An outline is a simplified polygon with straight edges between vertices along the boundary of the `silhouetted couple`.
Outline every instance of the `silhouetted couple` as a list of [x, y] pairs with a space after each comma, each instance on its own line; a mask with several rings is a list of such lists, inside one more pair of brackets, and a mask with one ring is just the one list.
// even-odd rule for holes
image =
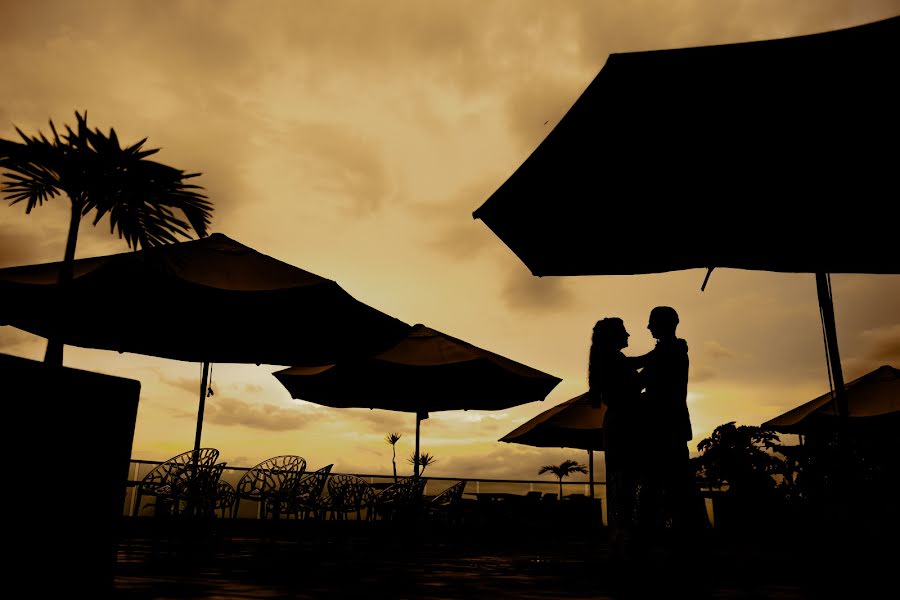
[[603, 427], [604, 432], [607, 487], [607, 512], [614, 552], [620, 556], [629, 554], [634, 544], [640, 550], [641, 542], [670, 530], [676, 533], [688, 532], [699, 525], [696, 512], [698, 496], [690, 463], [687, 443], [692, 437], [691, 423], [686, 401], [689, 363], [687, 343], [675, 335], [679, 320], [676, 310], [661, 305], [650, 312], [648, 328], [658, 344], [644, 356], [628, 357], [621, 351], [628, 346], [629, 334], [620, 318], [603, 318], [594, 325], [589, 361], [589, 386], [594, 407], [605, 404], [607, 411]]

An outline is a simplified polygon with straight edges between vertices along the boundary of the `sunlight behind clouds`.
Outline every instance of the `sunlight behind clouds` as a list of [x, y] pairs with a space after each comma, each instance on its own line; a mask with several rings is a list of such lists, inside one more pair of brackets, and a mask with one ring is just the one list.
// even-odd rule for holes
[[[419, 322], [564, 379], [546, 400], [501, 411], [433, 413], [422, 425], [422, 446], [439, 457], [429, 474], [535, 478], [540, 465], [584, 456], [581, 451], [531, 448], [495, 441], [531, 417], [586, 390], [591, 327], [602, 316], [622, 317], [632, 336], [626, 354], [641, 354], [653, 348], [646, 317], [656, 304], [677, 307], [691, 356], [690, 406], [696, 442], [723, 422], [756, 425], [827, 391], [828, 382], [813, 275], [716, 270], [702, 293], [703, 270], [643, 276], [536, 278], [472, 212], [526, 159], [600, 70], [610, 53], [753, 40], [810, 33], [873, 21], [900, 13], [896, 0], [644, 0], [631, 2], [463, 0], [421, 2], [165, 2], [5, 2], [0, 43], [0, 95], [0, 138], [17, 139], [14, 124], [30, 134], [49, 132], [48, 121], [72, 124], [74, 110], [87, 110], [91, 125], [115, 129], [124, 144], [147, 138], [159, 161], [194, 173], [216, 207], [211, 231], [224, 233], [259, 251], [336, 281], [356, 298], [412, 324]], [[415, 416], [391, 411], [328, 408], [293, 399], [271, 374], [277, 365], [215, 365], [202, 442], [220, 449], [222, 459], [251, 465], [271, 455], [298, 453], [312, 465], [335, 463], [335, 469], [387, 473], [392, 465], [384, 434], [399, 431], [398, 467], [413, 450]], [[136, 458], [166, 459], [192, 446], [199, 399], [200, 365], [133, 355], [66, 347], [65, 364], [140, 380], [142, 388], [133, 452]], [[900, 276], [834, 275], [835, 312], [847, 381], [877, 366], [900, 362]], [[0, 267], [61, 260], [68, 221], [68, 200], [57, 197], [27, 216], [22, 206], [0, 206]], [[127, 251], [103, 220], [96, 228], [84, 221], [76, 255], [81, 257]], [[0, 326], [0, 351], [41, 359], [42, 339]], [[633, 222], [634, 244], [653, 244]]]

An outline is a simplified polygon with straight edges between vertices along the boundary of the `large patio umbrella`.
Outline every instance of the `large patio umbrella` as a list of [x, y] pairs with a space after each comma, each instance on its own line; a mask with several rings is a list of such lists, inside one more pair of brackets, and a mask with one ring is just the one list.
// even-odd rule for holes
[[[420, 425], [430, 412], [452, 410], [498, 410], [544, 399], [561, 379], [417, 323], [407, 335], [385, 351], [361, 360], [349, 361], [318, 367], [295, 366], [272, 374], [290, 391], [292, 397], [332, 407], [375, 408], [416, 413], [416, 435], [415, 456], [419, 457]], [[417, 476], [419, 471], [417, 462], [413, 469]]]
[[474, 213], [537, 275], [643, 274], [695, 268], [725, 268], [815, 273], [829, 359], [841, 414], [847, 414], [828, 273], [900, 273], [900, 255], [896, 247], [900, 186], [896, 166], [900, 161], [900, 86], [895, 85], [900, 66], [900, 16], [866, 25], [800, 37], [706, 47], [614, 54], [563, 118], [524, 163]]
[[410, 326], [353, 298], [335, 282], [260, 253], [218, 232], [204, 238], [137, 251], [75, 260], [73, 281], [63, 290], [57, 285], [60, 262], [0, 269], [0, 323], [77, 346], [134, 353], [204, 363], [195, 446], [199, 447], [210, 362], [272, 364], [326, 364], [348, 357], [368, 355], [387, 347], [406, 333]]
[[[864, 428], [900, 425], [900, 369], [889, 365], [884, 365], [846, 384], [845, 388], [848, 404], [848, 415], [852, 426]], [[763, 423], [762, 426], [781, 433], [806, 434], [817, 431], [833, 429], [830, 425], [838, 415], [835, 405], [834, 393], [830, 391]]]
[[590, 481], [590, 497], [594, 498], [593, 454], [595, 450], [602, 451], [604, 446], [603, 425], [607, 406], [603, 404], [597, 408], [593, 407], [588, 393], [584, 393], [561, 403], [539, 414], [502, 437], [499, 441], [542, 447], [561, 447], [588, 450]]

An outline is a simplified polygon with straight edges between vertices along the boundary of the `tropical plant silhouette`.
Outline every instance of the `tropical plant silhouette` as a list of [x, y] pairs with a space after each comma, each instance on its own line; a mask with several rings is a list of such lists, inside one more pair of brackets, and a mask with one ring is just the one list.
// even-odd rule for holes
[[539, 475], [550, 472], [557, 476], [559, 481], [559, 498], [563, 499], [562, 483], [562, 479], [574, 473], [587, 473], [587, 466], [570, 459], [564, 461], [558, 465], [547, 465], [542, 467], [539, 471]]
[[408, 462], [415, 467], [417, 463], [420, 468], [419, 475], [422, 476], [426, 467], [433, 463], [437, 462], [435, 457], [426, 452], [421, 452], [418, 457], [414, 453], [408, 458]]
[[791, 483], [780, 487], [777, 480], [783, 478], [790, 466], [781, 455], [777, 453], [779, 437], [774, 431], [755, 426], [736, 426], [734, 421], [715, 427], [710, 437], [699, 442], [698, 449], [701, 454], [692, 460], [698, 479], [706, 485], [726, 489], [715, 501], [714, 510], [717, 525], [726, 529], [736, 528], [741, 530], [758, 532], [777, 525], [784, 518], [783, 511]]
[[385, 436], [385, 441], [391, 445], [393, 453], [392, 457], [393, 473], [395, 484], [397, 481], [396, 453], [396, 444], [399, 440], [401, 438], [401, 434], [397, 433], [390, 433]]
[[[200, 237], [206, 236], [213, 209], [212, 203], [200, 192], [202, 187], [185, 182], [201, 173], [190, 173], [147, 159], [159, 149], [143, 149], [146, 138], [126, 147], [121, 146], [115, 130], [111, 128], [108, 134], [88, 126], [86, 111], [83, 115], [75, 111], [77, 124], [74, 130], [66, 124], [64, 133], [57, 131], [52, 119], [49, 123], [52, 134], [48, 139], [42, 132], [31, 137], [16, 127], [21, 142], [0, 138], [0, 170], [5, 170], [2, 191], [11, 204], [24, 203], [26, 213], [63, 193], [70, 202], [70, 219], [63, 261], [59, 273], [59, 286], [66, 286], [73, 278], [73, 264], [81, 220], [91, 214], [95, 227], [105, 216], [109, 218], [110, 228], [134, 250], [174, 242], [180, 236], [188, 238], [192, 230]], [[62, 365], [62, 343], [48, 339], [45, 363]]]
[[785, 471], [785, 460], [773, 452], [778, 446], [779, 436], [773, 431], [754, 426], [736, 426], [734, 422], [729, 422], [715, 428], [710, 437], [699, 442], [698, 447], [701, 455], [693, 459], [699, 478], [708, 484], [717, 487], [728, 486], [729, 492], [735, 495], [754, 495], [774, 489], [776, 485], [775, 475], [782, 475]]

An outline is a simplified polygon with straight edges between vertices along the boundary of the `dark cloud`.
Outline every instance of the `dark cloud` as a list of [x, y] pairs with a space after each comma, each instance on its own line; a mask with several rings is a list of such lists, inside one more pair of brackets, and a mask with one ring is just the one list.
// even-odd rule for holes
[[152, 136], [150, 141], [162, 145], [165, 150], [157, 155], [160, 161], [188, 172], [200, 172], [200, 176], [192, 179], [191, 183], [202, 186], [202, 191], [213, 203], [214, 208], [211, 231], [228, 231], [235, 212], [257, 193], [258, 189], [247, 173], [260, 151], [258, 138], [266, 132], [252, 112], [237, 106], [220, 107], [213, 113], [194, 114], [191, 99], [184, 99], [179, 105], [178, 114], [163, 122], [147, 119], [139, 134]]
[[526, 312], [535, 312], [554, 311], [571, 306], [574, 302], [574, 295], [569, 288], [569, 284], [566, 278], [558, 277], [535, 277], [522, 268], [510, 272], [501, 294], [503, 300], [510, 309]]
[[411, 204], [409, 209], [423, 219], [435, 225], [435, 237], [430, 240], [429, 245], [443, 255], [455, 260], [470, 260], [480, 255], [485, 248], [496, 244], [496, 238], [492, 232], [480, 222], [476, 222], [472, 216], [473, 211], [490, 196], [502, 180], [502, 175], [491, 175], [464, 186], [446, 201], [429, 203], [419, 202]]
[[832, 280], [840, 354], [844, 368], [844, 378], [849, 381], [886, 364], [895, 366], [900, 364], [900, 276], [842, 275], [833, 275]]
[[285, 150], [293, 152], [296, 159], [294, 167], [308, 179], [310, 187], [331, 196], [344, 199], [349, 216], [367, 216], [380, 209], [385, 202], [395, 197], [396, 190], [378, 144], [374, 141], [341, 125], [333, 123], [310, 122], [289, 126], [277, 139], [283, 143]]
[[508, 414], [503, 412], [497, 413], [490, 411], [451, 411], [432, 413], [432, 417], [427, 423], [429, 435], [434, 434], [445, 440], [451, 439], [468, 440], [474, 437], [491, 440], [501, 436], [511, 429], [510, 422]]
[[900, 275], [858, 275], [843, 274], [831, 276], [836, 314], [840, 328], [852, 331], [864, 331], [882, 326], [885, 320], [900, 323]]
[[163, 370], [155, 369], [156, 372], [161, 382], [194, 395], [198, 395], [201, 384], [201, 379], [198, 375], [197, 379], [191, 378], [178, 378], [165, 375]]
[[732, 0], [713, 2], [702, 0], [636, 0], [625, 3], [576, 2], [571, 6], [578, 15], [574, 20], [579, 26], [578, 45], [585, 62], [604, 60], [608, 53], [685, 47], [779, 38], [812, 33], [856, 25], [897, 15], [896, 0], [875, 0], [866, 2], [849, 3], [844, 0], [784, 3], [779, 0]]
[[470, 260], [478, 256], [489, 244], [493, 243], [492, 234], [483, 227], [479, 227], [471, 223], [467, 223], [445, 228], [436, 239], [431, 242], [432, 247], [450, 258], [458, 260]]
[[[5, 223], [0, 222], [0, 268], [11, 266], [48, 262], [61, 259], [64, 249], [57, 242], [58, 234], [64, 230], [62, 224], [59, 231], [48, 232], [39, 227], [26, 229], [27, 221], [32, 215], [21, 214]], [[22, 204], [4, 209], [10, 211], [19, 210]], [[66, 200], [57, 198], [57, 201], [66, 202]], [[34, 209], [39, 210], [44, 207]]]
[[880, 361], [881, 364], [900, 365], [900, 323], [897, 324], [863, 332], [861, 336], [868, 347], [867, 356], [875, 361]]
[[148, 136], [147, 148], [164, 148], [154, 159], [187, 171], [204, 173], [192, 182], [203, 186], [216, 207], [216, 217], [226, 217], [234, 206], [252, 196], [242, 177], [248, 163], [255, 155], [254, 143], [264, 129], [247, 90], [253, 88], [264, 72], [257, 56], [266, 48], [246, 32], [232, 10], [200, 3], [192, 7], [174, 6], [164, 10], [142, 4], [122, 2], [98, 7], [102, 19], [88, 7], [73, 12], [66, 2], [36, 14], [21, 6], [13, 11], [23, 26], [10, 37], [0, 40], [0, 51], [9, 47], [0, 74], [16, 81], [15, 94], [4, 93], [4, 110], [27, 132], [46, 126], [48, 116], [59, 124], [73, 122], [73, 110], [87, 110], [91, 126], [115, 127], [123, 143], [132, 143]]
[[[323, 85], [310, 71], [304, 71], [304, 62], [325, 55], [339, 72], [350, 73], [364, 84], [373, 80], [381, 81], [414, 71], [417, 85], [422, 85], [429, 80], [451, 84], [463, 91], [475, 93], [496, 84], [496, 71], [488, 68], [499, 61], [486, 61], [499, 36], [506, 42], [510, 34], [521, 40], [520, 45], [525, 48], [527, 40], [519, 29], [519, 11], [510, 12], [497, 4], [461, 0], [450, 3], [429, 3], [425, 5], [389, 5], [365, 2], [352, 2], [353, 10], [335, 10], [325, 5], [298, 6], [282, 15], [281, 41], [297, 61], [293, 69], [305, 73], [309, 86]], [[507, 26], [485, 32], [488, 23], [496, 23], [501, 16], [509, 21]]]
[[321, 417], [319, 414], [300, 408], [286, 408], [267, 403], [251, 403], [231, 397], [214, 396], [207, 399], [203, 422], [227, 426], [241, 426], [266, 431], [286, 431], [303, 429], [319, 421]]
[[405, 413], [382, 410], [352, 409], [335, 409], [333, 418], [347, 419], [348, 429], [359, 429], [361, 422], [363, 431], [383, 431], [385, 435], [391, 432], [399, 432], [406, 437], [414, 439], [415, 416], [410, 413]]
[[690, 370], [690, 383], [698, 383], [708, 381], [714, 379], [716, 376], [716, 371], [707, 365], [701, 365], [699, 366], [691, 365]]
[[711, 340], [705, 342], [703, 345], [703, 351], [705, 355], [713, 359], [732, 358], [734, 357], [734, 353], [717, 341]]
[[[197, 378], [185, 377], [175, 377], [168, 375], [164, 369], [156, 368], [148, 369], [157, 375], [159, 380], [163, 383], [188, 393], [194, 396], [199, 394], [201, 382], [201, 374], [198, 372]], [[245, 396], [252, 396], [261, 394], [264, 390], [263, 386], [256, 384], [236, 384], [230, 383], [221, 388], [217, 385], [215, 377], [215, 365], [212, 365], [212, 372], [213, 376], [210, 385], [213, 391], [213, 395], [209, 398], [220, 396], [236, 395]]]
[[588, 81], [562, 81], [548, 77], [536, 79], [512, 91], [507, 98], [507, 115], [509, 130], [514, 134], [523, 152], [529, 153], [546, 137], [568, 110], [587, 85]]

